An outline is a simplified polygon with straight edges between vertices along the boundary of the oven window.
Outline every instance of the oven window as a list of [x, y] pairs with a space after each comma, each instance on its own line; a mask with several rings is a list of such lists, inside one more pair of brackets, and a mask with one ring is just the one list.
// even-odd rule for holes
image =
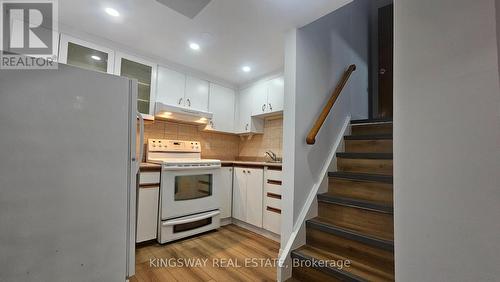
[[174, 201], [182, 201], [195, 199], [207, 197], [212, 196], [213, 182], [213, 174], [207, 174], [203, 175], [195, 175], [175, 176], [175, 190]]
[[173, 226], [173, 233], [176, 233], [183, 232], [199, 228], [212, 224], [212, 217], [205, 219], [189, 223], [181, 224], [180, 224]]

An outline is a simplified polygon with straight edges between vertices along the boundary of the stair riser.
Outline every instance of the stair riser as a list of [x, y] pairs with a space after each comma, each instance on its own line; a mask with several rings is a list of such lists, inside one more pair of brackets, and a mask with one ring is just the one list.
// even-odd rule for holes
[[318, 205], [318, 216], [333, 224], [342, 228], [349, 229], [368, 236], [372, 236], [387, 240], [393, 240], [393, 218], [392, 214], [383, 213], [354, 207], [340, 205], [331, 203], [319, 202]]
[[386, 124], [381, 124], [359, 125], [352, 125], [351, 128], [351, 134], [354, 135], [364, 135], [385, 134], [392, 134], [393, 128], [393, 127], [392, 123], [388, 123]]
[[330, 178], [329, 183], [329, 193], [336, 196], [347, 198], [358, 199], [360, 200], [371, 201], [385, 205], [389, 205], [392, 206], [393, 202], [393, 184], [375, 182], [361, 181], [357, 181], [333, 178]]
[[326, 282], [324, 281], [340, 282], [342, 281], [333, 276], [331, 276], [321, 271], [317, 270], [313, 268], [303, 267], [294, 267], [292, 271], [292, 274], [293, 278], [297, 279], [304, 282], [315, 281], [319, 281]]
[[393, 160], [387, 159], [358, 159], [338, 158], [337, 162], [339, 171], [359, 173], [381, 174], [384, 175], [393, 175]]
[[349, 239], [332, 234], [313, 228], [307, 228], [307, 244], [336, 254], [344, 257], [347, 259], [357, 261], [386, 273], [388, 279], [392, 278], [394, 274], [394, 257], [392, 252], [388, 251], [365, 244]]
[[345, 151], [351, 153], [392, 153], [393, 149], [393, 143], [390, 139], [388, 140], [345, 140]]

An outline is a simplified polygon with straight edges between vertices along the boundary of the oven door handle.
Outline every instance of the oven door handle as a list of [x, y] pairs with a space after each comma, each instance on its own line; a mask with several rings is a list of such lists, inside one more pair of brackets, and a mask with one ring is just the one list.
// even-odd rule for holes
[[166, 221], [162, 223], [162, 226], [170, 226], [174, 225], [183, 224], [194, 222], [212, 217], [217, 215], [220, 214], [220, 211], [218, 210], [211, 212], [193, 216], [193, 217], [179, 219], [169, 220], [171, 221]]

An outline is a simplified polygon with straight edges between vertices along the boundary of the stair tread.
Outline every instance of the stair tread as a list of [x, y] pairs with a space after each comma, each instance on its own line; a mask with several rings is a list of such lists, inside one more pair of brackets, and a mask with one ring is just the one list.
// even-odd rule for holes
[[379, 182], [392, 184], [393, 182], [393, 176], [389, 175], [373, 174], [361, 173], [345, 172], [337, 171], [335, 172], [329, 172], [329, 177], [346, 179], [351, 180], [358, 181], [362, 181]]
[[364, 234], [357, 231], [351, 230], [346, 228], [340, 227], [320, 217], [316, 217], [311, 219], [306, 222], [307, 228], [312, 228], [320, 230], [327, 233], [342, 237], [359, 242], [392, 252], [394, 251], [394, 242], [391, 240], [387, 240]]
[[328, 193], [318, 194], [318, 201], [332, 203], [347, 206], [358, 208], [365, 209], [373, 211], [393, 214], [393, 207], [391, 206], [378, 203], [370, 201], [354, 199], [352, 198], [339, 197]]
[[347, 140], [391, 140], [393, 139], [393, 135], [391, 134], [368, 134], [366, 135], [350, 135], [344, 136], [344, 139]]
[[394, 281], [394, 275], [374, 268], [358, 262], [349, 258], [346, 258], [336, 254], [307, 245], [305, 245], [296, 250], [292, 251], [292, 258], [297, 258], [303, 260], [330, 261], [350, 260], [350, 266], [341, 268], [329, 265], [316, 266], [315, 269], [321, 270], [335, 276], [340, 277], [344, 280], [349, 281]]
[[375, 124], [392, 123], [393, 121], [393, 119], [391, 118], [386, 118], [384, 119], [369, 119], [353, 120], [351, 121], [351, 125], [366, 124]]
[[377, 159], [392, 160], [393, 158], [393, 154], [391, 153], [358, 153], [344, 152], [340, 152], [342, 153], [337, 153], [336, 156], [340, 158], [355, 159]]

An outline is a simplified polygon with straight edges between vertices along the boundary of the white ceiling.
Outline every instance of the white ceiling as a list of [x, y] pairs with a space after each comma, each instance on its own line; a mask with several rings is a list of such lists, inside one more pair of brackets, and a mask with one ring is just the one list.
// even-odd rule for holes
[[[289, 29], [305, 25], [345, 4], [351, 0], [212, 0], [194, 19], [190, 19], [153, 0], [59, 0], [59, 20], [61, 24], [76, 30], [110, 40], [144, 54], [162, 58], [225, 80], [236, 85], [240, 85], [269, 73], [279, 70], [283, 67], [284, 45], [284, 35]], [[121, 17], [113, 18], [103, 12], [103, 7], [113, 7], [121, 13]], [[201, 45], [202, 50], [196, 53], [188, 48], [188, 41], [194, 41]], [[246, 73], [240, 70], [243, 65], [252, 66], [252, 72]]]

